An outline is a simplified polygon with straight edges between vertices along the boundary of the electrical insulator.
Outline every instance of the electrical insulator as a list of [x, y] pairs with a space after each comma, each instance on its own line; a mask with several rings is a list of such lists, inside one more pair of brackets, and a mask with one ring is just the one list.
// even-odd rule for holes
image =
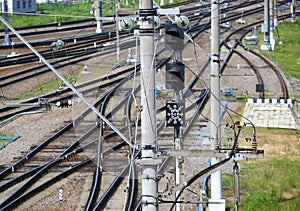
[[56, 42], [59, 49], [63, 48], [64, 46], [64, 42], [61, 40], [59, 40]]
[[61, 49], [65, 46], [63, 41], [62, 40], [58, 40], [58, 41], [52, 43], [51, 46], [52, 50], [57, 50]]
[[161, 25], [161, 21], [159, 17], [158, 16], [154, 16], [154, 19], [153, 24], [155, 29], [158, 29]]
[[258, 144], [257, 143], [256, 139], [254, 136], [252, 143], [252, 149], [256, 151], [257, 149]]
[[215, 148], [215, 150], [218, 150], [220, 147], [219, 143], [220, 145], [218, 138], [216, 138], [214, 142]]
[[175, 19], [176, 22], [178, 27], [185, 29], [186, 29], [189, 24], [189, 19], [185, 16], [176, 16]]
[[133, 25], [133, 23], [131, 19], [122, 19], [124, 20], [120, 20], [120, 27], [124, 30], [128, 30], [132, 29]]

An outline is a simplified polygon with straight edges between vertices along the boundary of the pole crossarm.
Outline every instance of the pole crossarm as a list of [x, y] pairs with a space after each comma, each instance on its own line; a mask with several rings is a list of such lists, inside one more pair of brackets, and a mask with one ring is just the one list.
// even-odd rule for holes
[[[181, 149], [180, 151], [171, 149], [166, 152], [162, 152], [161, 155], [177, 156], [188, 157], [202, 157], [206, 158], [210, 156], [218, 157], [220, 158], [224, 158], [228, 157], [228, 151], [223, 150], [219, 152], [214, 150], [208, 149], [191, 150], [187, 150]], [[264, 152], [263, 150], [251, 151], [249, 148], [249, 150], [242, 152], [236, 153], [233, 157], [232, 159], [237, 159], [237, 157], [239, 157], [243, 159], [251, 159], [264, 158]]]

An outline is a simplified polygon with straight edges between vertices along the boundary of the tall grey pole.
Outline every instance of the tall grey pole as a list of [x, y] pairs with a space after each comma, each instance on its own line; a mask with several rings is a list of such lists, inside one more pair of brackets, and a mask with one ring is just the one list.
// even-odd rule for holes
[[116, 27], [116, 36], [117, 40], [116, 40], [117, 56], [117, 60], [119, 63], [120, 59], [120, 46], [119, 31], [119, 22], [118, 18], [119, 20], [118, 12], [120, 8], [120, 0], [116, 0], [116, 21], [115, 19]]
[[156, 116], [155, 109], [156, 105], [155, 98], [155, 75], [154, 42], [154, 36], [153, 19], [154, 13], [152, 0], [139, 0], [139, 7], [140, 29], [139, 33], [140, 37], [141, 77], [141, 141], [142, 155], [141, 159], [142, 175], [142, 207], [143, 211], [154, 211], [158, 210], [157, 191], [158, 193], [157, 180], [157, 175], [156, 152], [157, 148], [156, 121]]
[[[214, 148], [218, 148], [220, 145], [220, 99], [220, 75], [219, 71], [220, 63], [219, 65], [220, 59], [220, 42], [219, 37], [220, 39], [219, 16], [219, 0], [212, 0], [211, 3], [211, 94], [210, 96], [211, 114], [210, 133], [211, 137], [215, 144]], [[222, 199], [222, 175], [221, 170], [211, 174], [211, 202], [220, 202]], [[222, 205], [216, 204], [209, 204], [209, 210], [222, 210]], [[212, 164], [217, 163], [220, 158], [212, 157]]]
[[269, 21], [270, 25], [269, 27], [270, 35], [270, 50], [272, 50], [273, 51], [275, 46], [274, 31], [275, 26], [274, 25], [274, 13], [275, 15], [274, 6], [274, 0], [268, 0], [270, 1], [269, 5], [270, 3], [270, 23]]
[[296, 13], [295, 15], [296, 8], [296, 4], [295, 0], [292, 0], [291, 9], [292, 18], [292, 22], [295, 22], [296, 20]]
[[[179, 185], [181, 181], [182, 167], [182, 156], [176, 156], [175, 159], [175, 185]], [[182, 148], [182, 138], [180, 130], [180, 126], [175, 126], [174, 129], [174, 140], [175, 150], [180, 151]], [[182, 62], [182, 51], [180, 50], [174, 50], [173, 55], [174, 53], [174, 60], [178, 62]], [[178, 90], [180, 91], [175, 91], [175, 100], [177, 103], [181, 103], [182, 101], [182, 90]], [[176, 211], [181, 211], [182, 209], [181, 203], [176, 203]], [[175, 195], [176, 199], [180, 191], [177, 191]], [[178, 199], [180, 202], [180, 197]]]
[[278, 25], [278, 13], [277, 0], [274, 0], [274, 27], [277, 27]]
[[[9, 35], [9, 30], [7, 26], [5, 24], [4, 27], [4, 41], [3, 45], [8, 45], [10, 44]], [[7, 0], [5, 0], [4, 3], [4, 17], [7, 22], [8, 22], [8, 9]]]
[[102, 0], [96, 0], [94, 1], [95, 13], [96, 22], [97, 24], [96, 33], [102, 33], [103, 29], [103, 26], [101, 18], [102, 18]]
[[[180, 156], [176, 156], [175, 159], [175, 185], [180, 185], [181, 180], [182, 168], [182, 157]], [[175, 127], [174, 130], [174, 134], [175, 150], [180, 151], [182, 148], [182, 140], [180, 132], [180, 127]], [[182, 209], [181, 203], [176, 203], [176, 211], [181, 211]], [[177, 195], [178, 197], [180, 191], [176, 191], [175, 197], [177, 198]], [[182, 200], [181, 199], [179, 196], [178, 201]]]
[[264, 31], [265, 29], [264, 34], [264, 42], [265, 46], [267, 46], [268, 49], [270, 46], [270, 14], [269, 12], [270, 8], [269, 1], [271, 0], [264, 0]]

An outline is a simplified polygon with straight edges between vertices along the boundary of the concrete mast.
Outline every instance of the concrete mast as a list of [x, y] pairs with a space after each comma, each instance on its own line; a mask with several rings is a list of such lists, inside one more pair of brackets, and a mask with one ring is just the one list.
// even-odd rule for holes
[[274, 27], [277, 27], [278, 25], [278, 13], [277, 0], [274, 0]]
[[142, 183], [142, 211], [154, 211], [158, 210], [157, 191], [158, 193], [157, 176], [156, 152], [157, 148], [156, 116], [155, 87], [155, 82], [156, 76], [155, 71], [154, 36], [153, 17], [155, 13], [153, 9], [153, 4], [152, 0], [139, 0], [139, 10], [140, 28], [139, 32], [140, 38], [140, 48], [141, 70], [141, 140], [142, 156], [140, 161], [139, 161], [142, 168], [142, 173], [141, 177]]
[[[219, 0], [212, 0], [211, 3], [211, 93], [210, 97], [211, 113], [211, 119], [210, 130], [211, 140], [213, 140], [215, 144], [214, 148], [218, 149], [220, 145], [220, 124], [221, 126], [220, 117], [220, 72], [219, 74], [220, 66], [220, 42], [219, 37], [220, 39], [219, 16]], [[225, 202], [222, 198], [222, 175], [221, 170], [211, 174], [211, 197], [210, 202], [220, 202], [224, 204], [209, 204], [209, 210], [219, 211], [225, 210]], [[212, 157], [212, 164], [217, 163], [220, 158]]]
[[[176, 156], [175, 159], [175, 184], [178, 185], [179, 185], [181, 181], [182, 169], [182, 162], [183, 158], [180, 156]], [[182, 148], [182, 137], [180, 129], [180, 126], [176, 127], [174, 127], [174, 140], [175, 150], [176, 150], [180, 151]], [[173, 55], [174, 55], [173, 58], [176, 62], [182, 62], [182, 51], [180, 50], [174, 50]], [[182, 102], [182, 90], [180, 90], [175, 92], [175, 102], [180, 103]], [[182, 210], [182, 206], [181, 203], [176, 203], [176, 211], [180, 211]], [[179, 191], [177, 191], [175, 195], [177, 199], [177, 197], [179, 193]], [[180, 201], [181, 199], [179, 196], [178, 200]]]
[[263, 30], [264, 34], [264, 42], [262, 50], [269, 50], [270, 48], [270, 10], [269, 12], [270, 8], [270, 0], [264, 0], [264, 32]]
[[296, 1], [294, 0], [292, 0], [291, 7], [292, 21], [293, 22], [297, 21], [296, 20], [296, 12], [295, 14], [296, 10]]
[[101, 18], [102, 18], [102, 0], [96, 0], [94, 1], [95, 15], [97, 25], [96, 32], [97, 33], [102, 33], [103, 31], [103, 26]]
[[118, 14], [120, 7], [120, 0], [116, 0], [116, 22], [115, 20], [116, 26], [116, 36], [117, 40], [116, 40], [117, 56], [117, 60], [119, 63], [120, 59], [120, 38], [119, 33], [120, 35], [119, 30], [119, 19], [118, 21], [119, 17]]
[[274, 7], [274, 0], [270, 0], [270, 20], [269, 24], [270, 24], [269, 28], [270, 36], [270, 46], [271, 48], [269, 49], [273, 51], [275, 47], [274, 31], [275, 27], [274, 22], [274, 16], [275, 12]]
[[[8, 45], [10, 44], [9, 31], [7, 26], [5, 24], [4, 26], [4, 41], [3, 45]], [[5, 19], [8, 23], [8, 5], [7, 0], [5, 0], [4, 3], [4, 13], [5, 11], [4, 16]]]

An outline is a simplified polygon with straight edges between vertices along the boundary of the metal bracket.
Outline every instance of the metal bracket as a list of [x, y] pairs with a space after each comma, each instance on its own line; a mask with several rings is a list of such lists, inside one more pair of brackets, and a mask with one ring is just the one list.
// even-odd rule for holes
[[246, 156], [242, 154], [237, 154], [233, 155], [233, 157], [231, 159], [232, 162], [235, 162], [240, 161], [246, 159]]
[[161, 9], [157, 9], [157, 14], [160, 15], [179, 15], [180, 13], [180, 9], [178, 8], [162, 9], [160, 8]]

